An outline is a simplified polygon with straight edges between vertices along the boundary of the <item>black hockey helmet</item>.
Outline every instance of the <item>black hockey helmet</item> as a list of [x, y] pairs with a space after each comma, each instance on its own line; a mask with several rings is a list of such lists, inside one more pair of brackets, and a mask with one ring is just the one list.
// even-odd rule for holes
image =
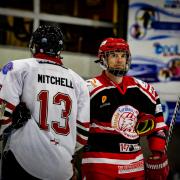
[[60, 56], [60, 53], [63, 49], [63, 35], [60, 28], [56, 26], [44, 25], [42, 25], [37, 28], [35, 32], [32, 33], [31, 39], [29, 45], [29, 47], [33, 55], [37, 54], [38, 53], [43, 53], [52, 56]]

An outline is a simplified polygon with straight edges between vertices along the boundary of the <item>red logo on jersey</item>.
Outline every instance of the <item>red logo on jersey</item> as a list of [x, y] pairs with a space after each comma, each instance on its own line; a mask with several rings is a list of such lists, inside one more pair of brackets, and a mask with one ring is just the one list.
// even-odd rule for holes
[[133, 107], [129, 105], [119, 106], [118, 108], [113, 115], [111, 122], [111, 126], [117, 131], [123, 135], [125, 137], [129, 139], [135, 139], [139, 137], [137, 133], [135, 131], [135, 126], [137, 121], [137, 117], [139, 113], [139, 111]]
[[132, 163], [132, 164], [118, 166], [118, 174], [130, 173], [138, 171], [140, 171], [144, 170], [144, 162], [145, 161], [141, 160], [140, 161]]

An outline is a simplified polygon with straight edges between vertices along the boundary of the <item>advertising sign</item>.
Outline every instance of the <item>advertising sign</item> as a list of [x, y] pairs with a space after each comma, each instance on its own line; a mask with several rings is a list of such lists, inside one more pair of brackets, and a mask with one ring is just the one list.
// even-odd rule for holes
[[[147, 82], [151, 83], [161, 97], [164, 108], [164, 113], [167, 123], [171, 120], [173, 110], [177, 99], [180, 94], [180, 1], [168, 0], [130, 0], [129, 3], [128, 26], [128, 42], [129, 42], [132, 55], [132, 65], [129, 74]], [[180, 123], [180, 115], [178, 115], [177, 122]]]

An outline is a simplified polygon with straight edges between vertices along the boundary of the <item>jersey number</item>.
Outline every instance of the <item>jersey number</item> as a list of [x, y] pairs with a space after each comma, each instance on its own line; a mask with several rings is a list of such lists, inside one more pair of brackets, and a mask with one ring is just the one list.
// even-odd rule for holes
[[[51, 122], [51, 126], [55, 133], [65, 135], [69, 134], [70, 129], [69, 128], [69, 116], [71, 112], [71, 109], [72, 103], [71, 99], [68, 94], [64, 94], [59, 92], [53, 96], [53, 104], [57, 105], [61, 105], [62, 101], [64, 104], [64, 109], [61, 111], [60, 116], [61, 114], [61, 119], [64, 119], [65, 122], [63, 126], [61, 126], [60, 122], [56, 121], [57, 120], [52, 120]], [[40, 109], [39, 124], [40, 128], [44, 130], [48, 130], [49, 128], [49, 124], [47, 123], [48, 115], [48, 109], [49, 93], [48, 91], [42, 90], [38, 95], [38, 96], [37, 100], [40, 101]], [[53, 108], [52, 105], [51, 108]]]

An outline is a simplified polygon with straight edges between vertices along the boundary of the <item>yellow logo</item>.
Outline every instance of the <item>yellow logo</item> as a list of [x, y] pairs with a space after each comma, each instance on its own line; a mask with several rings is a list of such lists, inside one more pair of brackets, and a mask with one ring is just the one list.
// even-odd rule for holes
[[102, 103], [105, 103], [107, 99], [107, 96], [102, 96]]

